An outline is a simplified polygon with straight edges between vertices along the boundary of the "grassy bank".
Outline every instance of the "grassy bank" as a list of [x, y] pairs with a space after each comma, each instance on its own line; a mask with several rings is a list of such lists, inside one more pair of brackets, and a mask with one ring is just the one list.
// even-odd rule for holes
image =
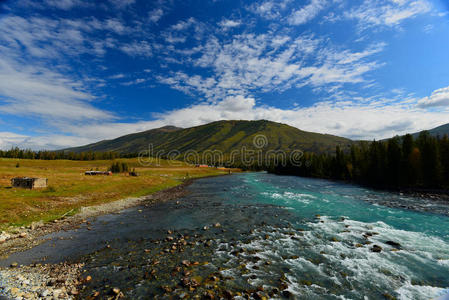
[[[197, 168], [178, 162], [160, 161], [160, 165], [145, 167], [140, 165], [137, 159], [121, 159], [117, 161], [128, 163], [130, 168], [135, 168], [140, 176], [132, 177], [123, 173], [110, 176], [87, 176], [83, 173], [88, 170], [101, 170], [105, 171], [112, 165], [112, 160], [85, 161], [53, 160], [0, 159], [0, 230], [9, 226], [20, 226], [27, 225], [34, 221], [48, 221], [59, 218], [65, 214], [70, 215], [75, 214], [81, 207], [95, 205], [109, 202], [128, 197], [139, 197], [181, 184], [186, 177], [193, 178], [226, 174], [228, 171], [211, 168]], [[18, 188], [11, 188], [11, 178], [19, 176], [38, 177], [48, 178], [48, 188], [32, 190]]]

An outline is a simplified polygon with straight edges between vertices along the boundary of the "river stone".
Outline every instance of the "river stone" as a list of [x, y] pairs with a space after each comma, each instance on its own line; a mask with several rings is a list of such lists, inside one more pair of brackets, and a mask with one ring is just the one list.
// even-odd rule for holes
[[382, 251], [382, 247], [381, 247], [377, 245], [373, 245], [373, 246], [370, 250], [373, 252], [378, 253]]
[[385, 244], [387, 244], [397, 249], [401, 249], [401, 244], [393, 241], [386, 241]]

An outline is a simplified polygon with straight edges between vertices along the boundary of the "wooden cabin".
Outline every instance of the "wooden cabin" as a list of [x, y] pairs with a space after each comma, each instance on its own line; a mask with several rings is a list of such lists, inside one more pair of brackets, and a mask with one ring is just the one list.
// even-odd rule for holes
[[20, 177], [16, 177], [11, 180], [12, 187], [26, 188], [31, 189], [42, 188], [46, 188], [48, 184], [48, 179], [46, 178], [40, 178]]

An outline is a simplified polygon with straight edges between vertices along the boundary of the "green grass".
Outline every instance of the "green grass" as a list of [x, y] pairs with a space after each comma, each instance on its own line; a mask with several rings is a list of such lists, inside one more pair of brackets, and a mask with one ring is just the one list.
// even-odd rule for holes
[[[39, 220], [48, 221], [56, 219], [67, 213], [74, 214], [82, 207], [105, 203], [128, 197], [137, 197], [149, 194], [178, 185], [183, 182], [187, 173], [193, 178], [226, 174], [226, 171], [209, 168], [196, 168], [183, 163], [160, 160], [160, 166], [152, 166], [144, 167], [140, 165], [137, 159], [119, 159], [128, 164], [132, 170], [134, 167], [140, 176], [134, 177], [123, 174], [115, 174], [111, 176], [85, 176], [84, 171], [94, 169], [107, 170], [113, 161], [80, 161], [58, 160], [49, 161], [39, 160], [5, 159], [0, 159], [0, 230], [10, 226], [23, 226]], [[11, 188], [11, 178], [19, 176], [38, 177], [48, 178], [48, 188], [32, 190], [19, 188]], [[18, 162], [20, 167], [16, 168]]]

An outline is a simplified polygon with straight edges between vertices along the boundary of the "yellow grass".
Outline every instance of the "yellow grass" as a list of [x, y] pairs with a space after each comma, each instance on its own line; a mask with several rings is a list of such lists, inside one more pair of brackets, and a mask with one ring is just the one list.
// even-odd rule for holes
[[[145, 195], [180, 184], [188, 176], [192, 178], [225, 174], [229, 171], [212, 168], [196, 168], [180, 162], [161, 161], [160, 165], [142, 166], [137, 159], [117, 159], [126, 162], [131, 168], [135, 168], [140, 176], [136, 177], [127, 176], [127, 174], [115, 174], [111, 176], [84, 176], [84, 171], [97, 169], [106, 171], [111, 165], [113, 161], [78, 161], [60, 160], [46, 161], [42, 160], [4, 159], [0, 158], [0, 229], [9, 226], [23, 226], [39, 220], [47, 221], [55, 219], [67, 213], [74, 214], [79, 208], [108, 202], [128, 197], [135, 197]], [[44, 189], [31, 190], [19, 188], [11, 188], [11, 178], [19, 176], [48, 178], [48, 187]], [[19, 168], [15, 167], [19, 162]]]

